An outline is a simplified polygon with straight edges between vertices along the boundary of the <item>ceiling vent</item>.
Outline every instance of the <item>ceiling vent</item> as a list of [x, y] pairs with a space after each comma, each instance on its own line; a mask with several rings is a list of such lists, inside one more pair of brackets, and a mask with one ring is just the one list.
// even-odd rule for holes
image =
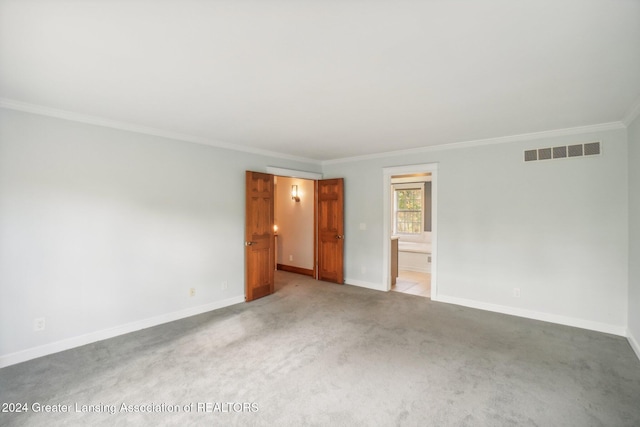
[[559, 146], [547, 148], [533, 149], [524, 151], [524, 161], [529, 162], [543, 160], [547, 160], [587, 156], [600, 155], [601, 151], [600, 142], [590, 142], [592, 143], [576, 144], [565, 146]]

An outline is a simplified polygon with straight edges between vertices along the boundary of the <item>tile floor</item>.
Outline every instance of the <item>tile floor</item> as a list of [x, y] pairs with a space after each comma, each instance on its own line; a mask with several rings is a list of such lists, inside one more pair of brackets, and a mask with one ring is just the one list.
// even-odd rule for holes
[[393, 291], [430, 298], [431, 290], [430, 284], [431, 278], [430, 273], [424, 273], [401, 270], [396, 281], [396, 285], [391, 287], [391, 291]]

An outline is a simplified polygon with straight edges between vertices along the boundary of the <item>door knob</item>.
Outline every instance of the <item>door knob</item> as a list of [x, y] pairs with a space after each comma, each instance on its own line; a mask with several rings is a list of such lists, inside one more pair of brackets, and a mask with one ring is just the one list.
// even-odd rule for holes
[[250, 241], [246, 241], [245, 244], [245, 246], [251, 246], [257, 242]]
[[338, 239], [344, 239], [344, 235], [336, 235], [335, 238]]

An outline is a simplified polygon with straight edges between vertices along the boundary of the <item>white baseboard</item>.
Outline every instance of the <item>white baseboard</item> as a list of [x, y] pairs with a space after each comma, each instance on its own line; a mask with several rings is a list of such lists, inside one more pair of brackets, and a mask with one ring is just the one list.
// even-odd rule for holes
[[[95, 332], [0, 356], [0, 368], [16, 364], [40, 357], [144, 329], [244, 302], [244, 296], [239, 296], [208, 304], [162, 315]], [[563, 316], [521, 309], [478, 301], [454, 297], [440, 295], [431, 300], [447, 303], [538, 320], [602, 332], [626, 337], [635, 353], [640, 360], [640, 344], [631, 332], [622, 327]], [[346, 278], [344, 283], [357, 286], [380, 291], [387, 291], [382, 284]]]
[[631, 332], [629, 329], [627, 332], [627, 339], [630, 345], [634, 351], [639, 360], [640, 358], [640, 344], [638, 341]]
[[386, 292], [387, 290], [385, 286], [383, 284], [363, 281], [355, 279], [345, 278], [344, 283], [350, 285], [357, 286], [375, 290], [382, 291]]
[[412, 265], [399, 265], [398, 268], [399, 271], [407, 271], [423, 273], [430, 273], [431, 271], [431, 267], [430, 262], [428, 265], [423, 267]]
[[627, 337], [627, 331], [625, 327], [597, 322], [576, 318], [535, 311], [500, 305], [487, 303], [479, 301], [443, 295], [439, 295], [435, 298], [432, 298], [433, 301], [443, 302], [473, 308], [537, 320], [601, 332]]
[[189, 317], [236, 304], [246, 301], [243, 295], [211, 303], [153, 317], [103, 330], [98, 331], [75, 337], [70, 338], [12, 353], [0, 356], [0, 368], [12, 365], [55, 353], [140, 330], [177, 320]]

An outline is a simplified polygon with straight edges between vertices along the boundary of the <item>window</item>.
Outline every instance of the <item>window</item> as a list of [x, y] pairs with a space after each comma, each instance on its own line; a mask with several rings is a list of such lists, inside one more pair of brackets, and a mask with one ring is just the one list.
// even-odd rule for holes
[[423, 232], [424, 218], [424, 183], [410, 183], [408, 184], [397, 184], [393, 186], [394, 192], [394, 234], [420, 234]]

